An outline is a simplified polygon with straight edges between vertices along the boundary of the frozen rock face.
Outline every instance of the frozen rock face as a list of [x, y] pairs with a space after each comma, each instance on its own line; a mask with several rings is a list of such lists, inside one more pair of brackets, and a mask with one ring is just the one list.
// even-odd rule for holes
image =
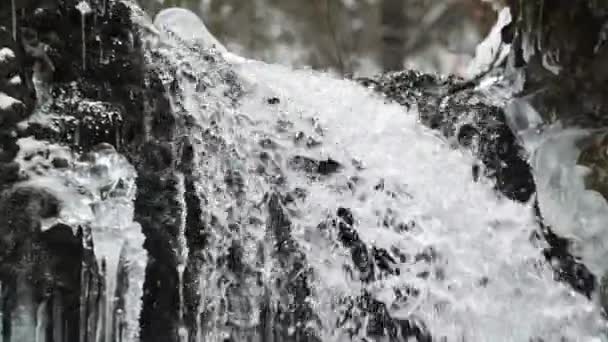
[[588, 167], [590, 171], [588, 175], [585, 177], [587, 189], [592, 189], [598, 192], [603, 196], [605, 200], [608, 200], [608, 133], [604, 132], [599, 132], [595, 134], [592, 134], [592, 137], [587, 143], [583, 145], [581, 154], [578, 160], [578, 164]]
[[547, 218], [552, 217], [555, 231], [576, 241], [575, 246], [571, 246], [573, 254], [589, 259], [588, 263], [595, 273], [603, 274], [608, 267], [603, 256], [606, 252], [606, 228], [608, 213], [606, 166], [603, 161], [606, 148], [605, 131], [608, 126], [608, 103], [604, 94], [608, 80], [607, 66], [608, 46], [606, 42], [608, 23], [608, 7], [605, 2], [591, 1], [570, 2], [566, 1], [507, 1], [515, 20], [502, 31], [503, 41], [511, 45], [508, 67], [509, 73], [519, 75], [523, 83], [517, 97], [525, 99], [542, 120], [540, 127], [546, 132], [528, 134], [535, 140], [529, 150], [537, 154], [534, 161], [543, 165], [543, 169], [538, 171], [542, 184], [557, 185], [560, 190], [545, 196], [558, 206], [541, 205], [541, 210]]
[[557, 1], [549, 3], [545, 1], [508, 1], [513, 17], [518, 19], [503, 31], [503, 41], [513, 45], [511, 55], [513, 66], [525, 74], [526, 82], [521, 96], [531, 95], [530, 99], [533, 105], [549, 123], [558, 120], [568, 127], [578, 126], [591, 128], [608, 124], [605, 113], [608, 104], [603, 93], [608, 77], [606, 65], [608, 50], [606, 42], [606, 30], [608, 22], [608, 7], [605, 3], [596, 1]]
[[[132, 123], [141, 123], [139, 105], [134, 101], [137, 91], [135, 85], [143, 83], [143, 73], [135, 64], [144, 57], [136, 52], [133, 27], [130, 23], [130, 13], [126, 5], [103, 1], [97, 2], [90, 13], [80, 13], [76, 1], [34, 1], [0, 3], [0, 17], [15, 16], [17, 43], [12, 38], [12, 29], [0, 26], [0, 81], [1, 117], [0, 206], [2, 226], [2, 238], [0, 258], [0, 281], [2, 292], [2, 341], [106, 341], [135, 338], [139, 333], [138, 323], [127, 325], [125, 321], [138, 322], [142, 286], [136, 282], [138, 271], [142, 280], [145, 257], [142, 248], [141, 228], [133, 222], [134, 174], [124, 157], [117, 158], [115, 153], [136, 135]], [[132, 117], [124, 119], [126, 109]], [[75, 55], [73, 51], [85, 51]]]

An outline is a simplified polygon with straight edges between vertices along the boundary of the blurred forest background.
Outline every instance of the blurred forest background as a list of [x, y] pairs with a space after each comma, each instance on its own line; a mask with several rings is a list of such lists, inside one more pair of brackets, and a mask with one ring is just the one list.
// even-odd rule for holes
[[190, 9], [201, 17], [210, 31], [231, 51], [250, 58], [297, 67], [306, 67], [357, 76], [367, 76], [384, 71], [412, 68], [427, 72], [464, 75], [469, 61], [474, 57], [476, 45], [487, 35], [496, 20], [498, 8], [486, 0], [139, 0], [152, 17], [162, 8], [178, 6]]

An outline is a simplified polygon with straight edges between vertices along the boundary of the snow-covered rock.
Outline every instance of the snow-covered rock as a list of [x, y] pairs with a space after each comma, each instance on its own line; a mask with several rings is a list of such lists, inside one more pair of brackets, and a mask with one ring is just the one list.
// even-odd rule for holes
[[184, 41], [190, 43], [198, 44], [202, 47], [208, 49], [213, 48], [222, 53], [228, 52], [226, 48], [211, 34], [201, 19], [195, 14], [187, 9], [179, 8], [167, 8], [159, 12], [154, 19], [154, 25], [161, 30], [175, 35]]

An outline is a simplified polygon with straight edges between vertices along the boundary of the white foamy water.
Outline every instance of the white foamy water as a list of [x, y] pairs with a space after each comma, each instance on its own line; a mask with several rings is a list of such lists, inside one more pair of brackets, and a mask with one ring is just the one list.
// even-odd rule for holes
[[[541, 246], [532, 245], [531, 237], [538, 227], [530, 207], [504, 199], [494, 192], [490, 180], [474, 183], [471, 174], [472, 155], [450, 148], [444, 140], [418, 123], [416, 113], [385, 101], [355, 83], [308, 70], [295, 70], [254, 61], [226, 62], [210, 63], [178, 41], [169, 39], [161, 50], [165, 60], [177, 65], [181, 95], [179, 102], [196, 123], [187, 130], [199, 156], [198, 188], [208, 201], [204, 208], [207, 218], [215, 217], [220, 222], [213, 228], [209, 252], [218, 260], [231, 242], [237, 241], [244, 248], [243, 263], [262, 274], [261, 285], [251, 282], [252, 275], [227, 275], [228, 271], [211, 267], [202, 273], [204, 302], [200, 309], [214, 319], [206, 323], [200, 341], [216, 341], [229, 335], [254, 337], [263, 342], [263, 336], [246, 329], [261, 322], [254, 309], [269, 298], [280, 302], [285, 294], [272, 281], [285, 276], [272, 257], [276, 258], [268, 221], [261, 204], [265, 194], [301, 188], [308, 196], [285, 206], [292, 224], [291, 235], [312, 271], [310, 306], [320, 322], [313, 327], [321, 341], [351, 341], [343, 329], [335, 326], [342, 298], [357, 297], [364, 289], [386, 304], [394, 318], [422, 320], [435, 339], [450, 341], [528, 341], [540, 338], [545, 341], [601, 341], [606, 328], [597, 305], [555, 280], [552, 271], [542, 255]], [[366, 245], [399, 250], [409, 258], [398, 265], [400, 273], [367, 283], [344, 271], [344, 265], [352, 265], [350, 252], [338, 243], [335, 232], [321, 231], [317, 226], [340, 207], [351, 208], [356, 221], [355, 228]], [[344, 169], [334, 175], [312, 178], [289, 168], [288, 160], [298, 154], [321, 160], [333, 159], [341, 163]], [[396, 222], [415, 222], [415, 228], [402, 232], [382, 225], [382, 221], [389, 211]], [[242, 190], [235, 191], [227, 186], [223, 176], [231, 171], [243, 176]], [[415, 287], [420, 294], [404, 303], [395, 298], [394, 289], [404, 289]], [[221, 311], [218, 302], [244, 297], [238, 310]], [[235, 102], [225, 95], [234, 83], [240, 84], [243, 95]], [[431, 262], [416, 261], [415, 255], [431, 249], [437, 254]], [[302, 135], [321, 144], [311, 149], [295, 138]], [[239, 329], [227, 327], [227, 322], [239, 320]], [[264, 149], [270, 160], [261, 163], [259, 156]], [[223, 276], [232, 279], [220, 286], [216, 280]], [[239, 223], [238, 230], [226, 230], [231, 223]], [[259, 145], [262, 138], [272, 146], [264, 148]], [[373, 189], [383, 181], [384, 191]], [[269, 104], [268, 98], [277, 98], [279, 103]], [[277, 186], [276, 177], [286, 180]]]

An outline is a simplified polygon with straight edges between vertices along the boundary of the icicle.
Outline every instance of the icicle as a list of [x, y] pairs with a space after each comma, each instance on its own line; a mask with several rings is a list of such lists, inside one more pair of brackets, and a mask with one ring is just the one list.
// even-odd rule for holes
[[3, 336], [4, 326], [3, 321], [4, 323], [3, 317], [3, 313], [4, 309], [3, 304], [3, 285], [1, 281], [0, 282], [0, 342], [5, 342], [2, 340], [4, 340]]
[[98, 304], [98, 318], [97, 329], [96, 335], [95, 342], [105, 342], [105, 335], [107, 316], [107, 304], [106, 289], [107, 287], [105, 282], [106, 278], [106, 259], [102, 258], [101, 264], [100, 281], [100, 298]]
[[63, 325], [63, 315], [62, 296], [59, 290], [55, 289], [53, 293], [52, 317], [53, 335], [53, 341], [63, 341], [64, 339], [63, 330], [64, 332]]
[[103, 64], [104, 52], [103, 47], [103, 43], [100, 36], [98, 35], [96, 39], [99, 43], [99, 64]]
[[46, 331], [48, 322], [47, 319], [47, 301], [43, 301], [38, 307], [36, 315], [36, 342], [46, 342]]
[[89, 294], [87, 300], [87, 315], [86, 338], [86, 342], [94, 342], [97, 332], [97, 324], [99, 320], [98, 318], [100, 313], [99, 308], [99, 302], [101, 286], [101, 282], [99, 278], [98, 279], [99, 273], [91, 273]]
[[185, 325], [185, 316], [184, 285], [183, 279], [189, 251], [188, 252], [187, 240], [185, 235], [186, 221], [186, 207], [185, 198], [186, 192], [185, 179], [184, 175], [180, 175], [180, 181], [179, 196], [180, 204], [182, 209], [181, 213], [179, 234], [177, 238], [178, 248], [178, 265], [177, 265], [179, 281], [179, 296], [180, 300], [179, 313], [180, 326], [178, 332], [180, 342], [188, 342], [188, 331]]
[[12, 28], [13, 38], [16, 42], [17, 38], [17, 11], [16, 7], [15, 0], [11, 0], [12, 18]]
[[11, 329], [11, 340], [18, 341], [35, 341], [35, 310], [33, 302], [33, 290], [30, 285], [28, 276], [22, 273], [17, 275], [17, 288], [15, 292], [16, 300], [15, 307], [11, 319], [12, 324]]
[[87, 318], [87, 299], [89, 295], [89, 274], [86, 263], [83, 259], [81, 273], [81, 275], [80, 311], [79, 312], [80, 316], [79, 325], [79, 342], [86, 342]]
[[86, 42], [85, 23], [86, 19], [84, 14], [81, 14], [82, 42], [82, 66], [83, 70], [86, 70]]
[[81, 19], [82, 49], [82, 66], [83, 70], [86, 70], [86, 34], [85, 29], [86, 19], [86, 15], [91, 12], [91, 8], [87, 1], [81, 1], [76, 7], [79, 11], [81, 15]]
[[80, 141], [81, 135], [80, 137], [81, 127], [81, 123], [79, 120], [76, 124], [75, 130], [74, 133], [74, 142], [75, 146], [79, 146], [80, 145]]
[[116, 298], [115, 294], [118, 266], [118, 258], [113, 258], [106, 273], [105, 286], [105, 293], [106, 303], [104, 317], [105, 315], [105, 329], [104, 333], [105, 337], [105, 342], [113, 342], [115, 319], [114, 315], [115, 311]]

